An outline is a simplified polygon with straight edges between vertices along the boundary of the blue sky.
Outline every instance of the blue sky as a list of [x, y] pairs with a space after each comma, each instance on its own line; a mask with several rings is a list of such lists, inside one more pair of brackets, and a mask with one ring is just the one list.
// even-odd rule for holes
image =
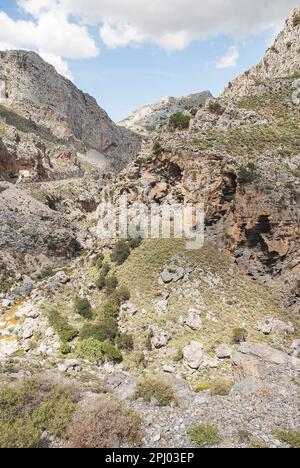
[[[180, 96], [208, 89], [217, 96], [229, 81], [261, 60], [266, 49], [281, 26], [288, 13], [298, 2], [275, 2], [252, 0], [252, 6], [242, 0], [228, 0], [233, 9], [226, 18], [218, 6], [218, 0], [210, 3], [207, 11], [201, 13], [198, 0], [172, 0], [165, 0], [164, 7], [169, 4], [171, 8], [160, 11], [162, 4], [153, 0], [153, 8], [143, 16], [143, 9], [138, 7], [134, 15], [131, 9], [134, 3], [141, 7], [141, 0], [94, 0], [72, 0], [71, 4], [66, 0], [24, 0], [14, 1], [0, 0], [0, 49], [11, 48], [23, 48], [36, 50], [62, 73], [70, 77], [79, 88], [95, 97], [112, 118], [117, 121], [125, 117], [132, 111], [145, 104], [155, 102], [167, 95]], [[167, 12], [174, 16], [161, 21], [161, 16]], [[188, 4], [194, 7], [195, 11], [186, 12]], [[209, 21], [214, 21], [210, 29]]]

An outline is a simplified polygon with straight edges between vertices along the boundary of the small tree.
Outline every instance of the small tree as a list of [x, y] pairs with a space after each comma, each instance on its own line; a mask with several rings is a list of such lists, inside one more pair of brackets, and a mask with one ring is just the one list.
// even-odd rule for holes
[[111, 255], [111, 260], [119, 265], [122, 265], [127, 259], [130, 256], [130, 252], [131, 253], [129, 244], [125, 241], [119, 241], [116, 245]]
[[105, 283], [105, 287], [107, 296], [110, 296], [116, 289], [118, 285], [118, 279], [115, 277], [117, 276], [110, 276], [106, 278]]
[[170, 127], [175, 130], [175, 129], [184, 130], [189, 128], [189, 126], [191, 118], [189, 115], [186, 115], [181, 112], [178, 112], [170, 117], [169, 124]]
[[90, 303], [87, 298], [78, 298], [75, 303], [75, 313], [79, 314], [82, 317], [86, 319], [92, 319], [93, 317], [93, 311]]

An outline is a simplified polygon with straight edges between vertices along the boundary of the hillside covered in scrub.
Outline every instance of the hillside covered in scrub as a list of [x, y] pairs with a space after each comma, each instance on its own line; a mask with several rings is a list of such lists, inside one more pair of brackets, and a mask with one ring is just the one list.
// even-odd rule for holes
[[[123, 122], [129, 129], [116, 126], [91, 98], [72, 88], [76, 98], [71, 103], [77, 113], [83, 112], [90, 125], [78, 127], [69, 109], [63, 107], [63, 127], [54, 105], [41, 111], [52, 92], [41, 87], [36, 94], [32, 90], [42, 74], [50, 77], [51, 86], [60, 88], [53, 103], [73, 86], [34, 54], [18, 52], [0, 54], [0, 76], [14, 74], [0, 112], [0, 447], [98, 448], [127, 447], [187, 448], [194, 447], [245, 448], [300, 448], [300, 119], [300, 108], [296, 96], [300, 66], [298, 48], [300, 32], [300, 10], [295, 10], [261, 64], [233, 81], [219, 99], [202, 93], [147, 108]], [[205, 242], [201, 249], [190, 250], [185, 238], [154, 239], [138, 237], [103, 239], [98, 233], [98, 204], [108, 197], [117, 212], [124, 194], [131, 208], [136, 203], [161, 206], [204, 204]], [[16, 97], [18, 79], [25, 95]], [[28, 101], [27, 91], [37, 99]]]

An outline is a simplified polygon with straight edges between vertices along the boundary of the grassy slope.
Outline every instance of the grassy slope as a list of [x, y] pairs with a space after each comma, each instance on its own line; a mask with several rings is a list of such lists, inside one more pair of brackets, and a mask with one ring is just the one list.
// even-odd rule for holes
[[[221, 253], [213, 245], [207, 244], [199, 251], [186, 250], [184, 241], [172, 240], [144, 241], [141, 247], [134, 251], [125, 264], [119, 268], [117, 274], [120, 282], [128, 287], [131, 292], [131, 300], [139, 308], [139, 313], [129, 321], [128, 325], [141, 349], [145, 345], [147, 325], [156, 324], [162, 328], [166, 327], [166, 322], [171, 321], [174, 325], [175, 334], [169, 346], [180, 348], [194, 339], [200, 340], [204, 345], [207, 352], [212, 352], [219, 343], [231, 342], [233, 329], [237, 327], [245, 327], [248, 331], [250, 340], [265, 340], [273, 341], [271, 337], [264, 337], [255, 328], [257, 321], [269, 316], [281, 318], [287, 320], [286, 311], [281, 309], [279, 300], [265, 288], [239, 272], [235, 266]], [[153, 301], [162, 299], [159, 295], [164, 291], [164, 286], [159, 284], [159, 277], [165, 266], [169, 264], [174, 256], [182, 256], [182, 264], [193, 266], [194, 270], [186, 281], [180, 281], [169, 288], [171, 295], [169, 301], [170, 305], [168, 313], [160, 318], [156, 313]], [[203, 329], [195, 332], [188, 332], [183, 335], [176, 333], [176, 325], [180, 316], [187, 316], [189, 307], [195, 307], [197, 296], [203, 303], [201, 315], [203, 322]], [[217, 322], [207, 319], [210, 314]], [[148, 314], [140, 314], [143, 308]]]

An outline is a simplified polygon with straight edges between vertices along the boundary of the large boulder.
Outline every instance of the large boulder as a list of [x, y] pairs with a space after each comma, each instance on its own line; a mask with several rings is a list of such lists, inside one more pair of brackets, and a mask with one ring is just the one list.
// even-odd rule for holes
[[192, 341], [189, 345], [184, 348], [183, 352], [184, 360], [188, 367], [194, 370], [196, 370], [200, 367], [204, 360], [204, 349], [202, 344], [196, 341]]

